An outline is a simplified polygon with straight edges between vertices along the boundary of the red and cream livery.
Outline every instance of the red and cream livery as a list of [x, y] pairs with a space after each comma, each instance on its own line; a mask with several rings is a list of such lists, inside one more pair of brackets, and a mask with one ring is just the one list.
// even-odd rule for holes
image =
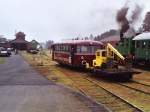
[[56, 61], [61, 64], [65, 64], [77, 67], [84, 66], [85, 63], [87, 62], [92, 65], [92, 61], [95, 57], [95, 52], [98, 48], [99, 49], [103, 48], [103, 44], [102, 43], [98, 41], [84, 40], [73, 40], [69, 41], [61, 43], [57, 43], [52, 45], [52, 59]]

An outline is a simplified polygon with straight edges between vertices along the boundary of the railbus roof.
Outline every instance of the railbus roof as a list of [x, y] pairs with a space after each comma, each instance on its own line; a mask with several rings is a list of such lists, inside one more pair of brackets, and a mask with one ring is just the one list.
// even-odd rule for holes
[[150, 40], [150, 32], [147, 32], [143, 33], [133, 38], [133, 40]]
[[99, 41], [89, 40], [70, 40], [68, 41], [62, 42], [53, 44], [53, 45], [57, 45], [61, 44], [59, 45], [63, 44], [64, 46], [64, 44], [75, 45], [103, 45], [103, 43]]

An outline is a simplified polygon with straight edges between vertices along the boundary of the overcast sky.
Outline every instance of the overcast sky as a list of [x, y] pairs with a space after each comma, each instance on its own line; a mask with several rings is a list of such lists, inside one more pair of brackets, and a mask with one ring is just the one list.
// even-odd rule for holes
[[[14, 38], [15, 31], [23, 31], [26, 35], [26, 39], [29, 40], [35, 39], [39, 41], [43, 42], [47, 40], [52, 40], [59, 41], [79, 36], [88, 36], [91, 34], [96, 35], [106, 31], [110, 29], [118, 29], [118, 26], [115, 20], [115, 17], [118, 9], [120, 9], [125, 4], [126, 0], [0, 0], [0, 35], [4, 35], [6, 37], [10, 39]], [[128, 0], [131, 7], [133, 7], [135, 3], [136, 3], [143, 7], [143, 11], [139, 25], [142, 20], [146, 11], [150, 10], [150, 0]]]

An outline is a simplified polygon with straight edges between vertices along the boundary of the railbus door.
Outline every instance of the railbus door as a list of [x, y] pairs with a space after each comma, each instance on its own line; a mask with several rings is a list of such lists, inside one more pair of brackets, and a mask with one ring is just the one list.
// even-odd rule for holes
[[71, 62], [72, 67], [74, 64], [74, 60], [75, 50], [75, 46], [72, 45], [71, 48], [70, 57], [71, 55], [70, 59], [71, 58], [70, 60]]

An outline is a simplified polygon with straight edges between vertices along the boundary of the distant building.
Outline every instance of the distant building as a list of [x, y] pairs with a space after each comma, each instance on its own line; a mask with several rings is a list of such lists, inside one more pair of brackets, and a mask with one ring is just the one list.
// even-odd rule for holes
[[40, 43], [35, 40], [31, 40], [33, 41], [29, 42], [28, 49], [37, 49], [40, 44]]
[[25, 40], [25, 34], [22, 32], [18, 32], [18, 34], [17, 32], [15, 36], [17, 37], [9, 43], [11, 43], [11, 47], [15, 49], [22, 50], [27, 50], [28, 48], [29, 42]]
[[106, 38], [100, 40], [105, 46], [108, 42], [109, 43], [115, 47], [116, 47], [117, 44], [120, 40], [120, 36], [118, 35], [114, 35], [116, 36], [110, 36]]
[[9, 48], [10, 47], [10, 43], [6, 38], [0, 37], [0, 47]]

